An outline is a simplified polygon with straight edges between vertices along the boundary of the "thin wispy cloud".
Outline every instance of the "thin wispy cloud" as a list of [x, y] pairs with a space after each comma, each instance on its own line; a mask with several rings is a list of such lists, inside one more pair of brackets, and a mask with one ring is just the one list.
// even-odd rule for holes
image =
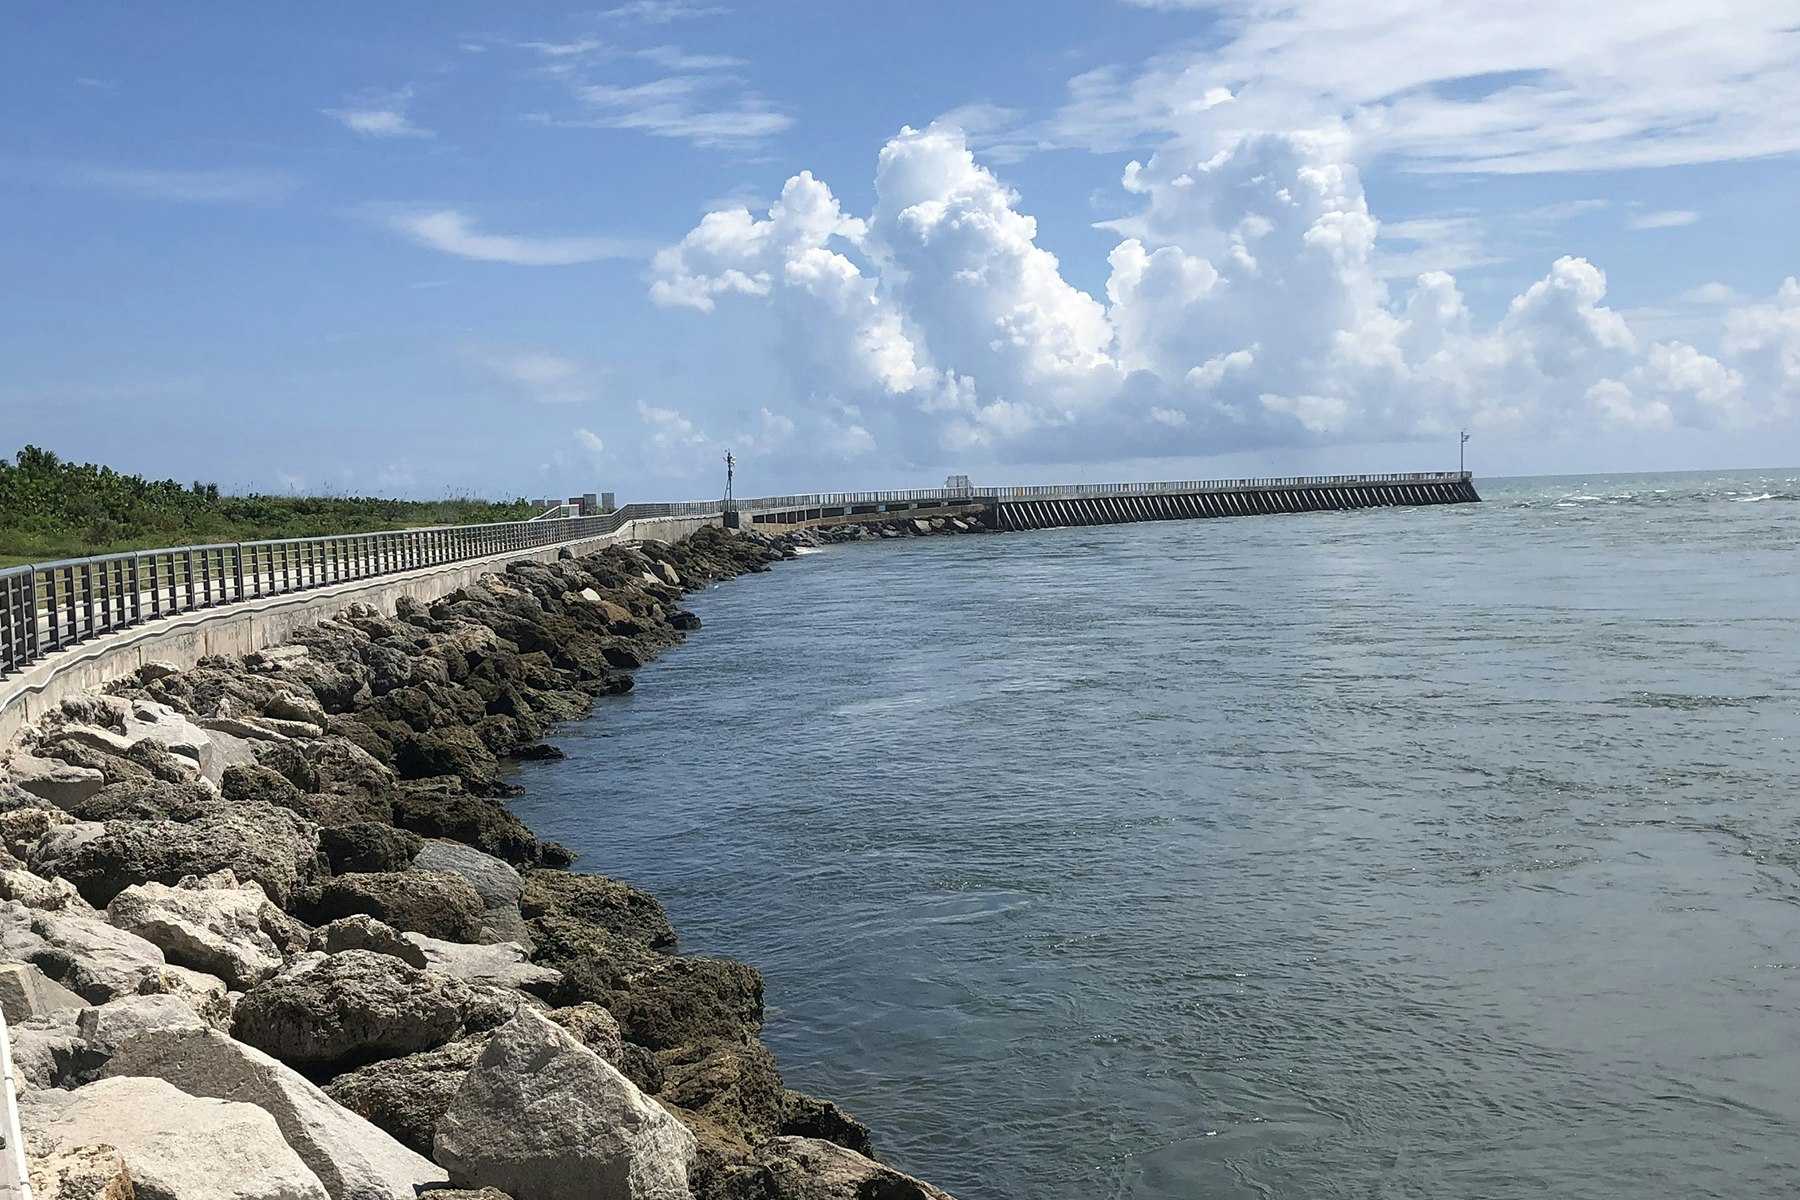
[[602, 11], [598, 15], [604, 18], [625, 22], [649, 25], [662, 25], [681, 20], [727, 14], [731, 9], [721, 6], [696, 4], [682, 0], [633, 0], [631, 2]]
[[1628, 228], [1635, 230], [1651, 230], [1673, 228], [1690, 225], [1699, 220], [1699, 214], [1693, 210], [1673, 209], [1634, 214], [1627, 219], [1626, 224]]
[[690, 72], [729, 69], [747, 65], [745, 60], [731, 56], [688, 53], [678, 46], [664, 45], [636, 51], [636, 57], [673, 71]]
[[585, 110], [579, 117], [550, 120], [552, 124], [634, 130], [657, 136], [686, 140], [700, 146], [718, 148], [743, 146], [780, 133], [794, 125], [793, 118], [776, 110], [757, 93], [745, 92], [722, 104], [711, 102], [713, 95], [728, 81], [714, 77], [678, 75], [629, 86], [594, 84], [580, 86], [575, 91]]
[[1170, 134], [1203, 146], [1223, 147], [1248, 131], [1309, 131], [1341, 138], [1365, 160], [1380, 155], [1413, 172], [1534, 173], [1738, 161], [1800, 151], [1800, 127], [1787, 118], [1800, 102], [1800, 30], [1789, 8], [1762, 0], [1717, 0], [1712, 5], [1657, 4], [1624, 9], [1542, 2], [1456, 7], [1437, 0], [1370, 0], [1348, 8], [1337, 0], [1133, 0], [1143, 7], [1202, 10], [1219, 43], [1161, 54], [1137, 70], [1100, 69], [1071, 80], [1069, 101], [1044, 134], [1052, 143], [1124, 150]]
[[109, 95], [118, 93], [121, 85], [118, 80], [89, 77], [77, 77], [72, 81], [78, 86]]
[[157, 169], [86, 163], [63, 163], [27, 168], [23, 174], [61, 185], [111, 191], [136, 197], [178, 203], [255, 205], [279, 202], [293, 191], [298, 181], [287, 171], [251, 168], [199, 169]]
[[410, 89], [396, 93], [366, 96], [341, 108], [319, 110], [322, 114], [338, 121], [353, 132], [372, 138], [430, 138], [436, 136], [432, 130], [418, 126], [409, 119], [406, 110], [412, 95]]
[[423, 246], [468, 259], [525, 266], [565, 266], [608, 259], [642, 257], [643, 248], [625, 239], [605, 237], [525, 237], [478, 232], [470, 217], [452, 208], [431, 211], [395, 214], [388, 218], [389, 224]]
[[459, 356], [488, 383], [499, 387], [511, 396], [538, 404], [563, 405], [589, 402], [600, 398], [607, 372], [601, 364], [535, 347], [507, 343], [472, 341], [458, 347]]

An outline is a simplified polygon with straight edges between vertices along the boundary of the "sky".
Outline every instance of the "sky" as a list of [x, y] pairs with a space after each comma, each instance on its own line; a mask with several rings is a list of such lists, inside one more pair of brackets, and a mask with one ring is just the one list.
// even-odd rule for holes
[[1454, 468], [1461, 429], [1478, 476], [1800, 465], [1800, 0], [1448, 3], [1425, 0], [1058, 0], [885, 4], [822, 0], [631, 0], [584, 10], [534, 3], [117, 4], [26, 0], [0, 16], [0, 452], [29, 443], [143, 474], [266, 492], [542, 497], [612, 490], [624, 501], [716, 497], [727, 449], [738, 459], [738, 495], [937, 485], [951, 472], [1002, 485]]

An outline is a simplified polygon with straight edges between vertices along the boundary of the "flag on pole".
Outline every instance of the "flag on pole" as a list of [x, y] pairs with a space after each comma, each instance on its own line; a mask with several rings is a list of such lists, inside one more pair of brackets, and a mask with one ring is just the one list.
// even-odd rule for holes
[[1466, 430], [1460, 432], [1461, 443], [1465, 443], [1470, 440], [1470, 436]]

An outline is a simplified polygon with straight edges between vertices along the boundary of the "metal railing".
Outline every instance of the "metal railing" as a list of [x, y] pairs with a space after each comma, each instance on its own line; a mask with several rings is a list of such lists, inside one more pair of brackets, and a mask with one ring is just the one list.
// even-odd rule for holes
[[640, 518], [716, 515], [720, 503], [637, 504], [601, 516], [479, 525], [435, 527], [334, 536], [206, 545], [119, 553], [0, 570], [0, 678], [9, 675], [55, 652], [117, 630], [194, 611], [440, 565], [605, 536]]
[[739, 509], [751, 512], [929, 501], [967, 500], [972, 502], [1053, 499], [1079, 499], [1129, 495], [1190, 494], [1195, 492], [1398, 483], [1427, 484], [1454, 483], [1472, 478], [1469, 472], [1419, 472], [1405, 473], [1295, 477], [1261, 477], [1233, 479], [1145, 483], [1054, 485], [837, 493], [767, 497], [737, 501]]
[[[193, 611], [363, 579], [608, 535], [637, 519], [718, 516], [726, 509], [722, 501], [628, 505], [604, 515], [198, 546], [130, 552], [24, 566], [0, 571], [0, 679], [69, 646], [124, 628]], [[1264, 478], [1154, 483], [931, 489], [793, 495], [739, 500], [735, 508], [746, 513], [952, 500], [975, 503], [1345, 485], [1456, 483], [1471, 478], [1468, 472]]]

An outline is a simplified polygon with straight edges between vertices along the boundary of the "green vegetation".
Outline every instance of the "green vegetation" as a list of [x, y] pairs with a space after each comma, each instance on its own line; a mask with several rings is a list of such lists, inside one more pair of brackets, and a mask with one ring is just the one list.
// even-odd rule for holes
[[27, 445], [10, 464], [0, 457], [0, 567], [136, 549], [362, 532], [424, 526], [512, 521], [536, 515], [524, 500], [500, 503], [470, 498], [418, 501], [329, 496], [224, 496], [213, 483], [185, 487], [172, 480], [150, 481], [101, 466], [65, 462], [50, 451]]

